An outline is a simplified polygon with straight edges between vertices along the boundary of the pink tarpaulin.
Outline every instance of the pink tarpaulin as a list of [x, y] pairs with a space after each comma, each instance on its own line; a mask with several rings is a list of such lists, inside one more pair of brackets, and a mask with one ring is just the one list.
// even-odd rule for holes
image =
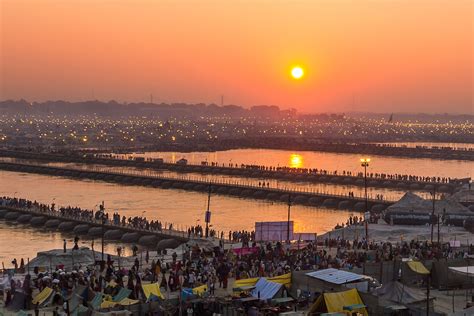
[[234, 253], [238, 255], [246, 255], [258, 253], [258, 247], [244, 247], [240, 248], [237, 248], [233, 249]]

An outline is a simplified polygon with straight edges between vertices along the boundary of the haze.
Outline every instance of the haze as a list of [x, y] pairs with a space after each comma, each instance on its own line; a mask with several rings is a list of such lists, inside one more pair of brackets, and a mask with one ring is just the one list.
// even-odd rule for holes
[[[39, 101], [60, 99], [74, 101], [95, 99], [125, 102], [149, 101], [152, 93], [154, 102], [220, 103], [224, 94], [224, 103], [242, 105], [273, 104], [285, 108], [293, 107], [303, 112], [347, 111], [473, 113], [473, 0], [448, 1], [316, 1], [225, 1], [213, 0], [185, 1], [131, 0], [116, 1], [2, 0], [0, 4], [1, 16], [0, 99], [23, 99]], [[303, 66], [306, 74], [301, 80], [291, 79], [290, 70], [296, 64]]]

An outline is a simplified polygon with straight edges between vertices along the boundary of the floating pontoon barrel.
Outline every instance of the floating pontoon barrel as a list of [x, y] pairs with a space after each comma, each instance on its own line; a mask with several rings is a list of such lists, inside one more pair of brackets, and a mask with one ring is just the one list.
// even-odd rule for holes
[[360, 212], [365, 211], [366, 206], [365, 203], [366, 202], [358, 202], [354, 204], [354, 209], [355, 211], [359, 211]]
[[139, 233], [133, 232], [129, 232], [122, 235], [121, 240], [123, 242], [133, 243], [131, 242], [136, 242], [140, 239], [141, 235]]
[[273, 200], [279, 200], [280, 195], [278, 193], [274, 192], [271, 192], [267, 194], [266, 199]]
[[241, 196], [245, 197], [252, 196], [254, 191], [249, 189], [246, 189], [241, 191]]
[[297, 196], [293, 199], [293, 203], [294, 202], [298, 204], [306, 204], [308, 201], [308, 197], [300, 195], [298, 196]]
[[184, 186], [182, 182], [179, 182], [177, 181], [172, 184], [172, 188], [175, 188], [180, 189], [184, 187], [182, 186]]
[[339, 202], [338, 205], [338, 209], [350, 209], [351, 207], [351, 202], [346, 200]]
[[158, 240], [158, 238], [154, 235], [147, 235], [140, 238], [139, 237], [138, 243], [142, 245], [149, 246], [153, 246], [157, 244]]
[[163, 183], [162, 181], [161, 188], [163, 189], [167, 189], [171, 187], [172, 183], [168, 181], [164, 181]]
[[74, 227], [73, 232], [76, 234], [87, 234], [90, 228], [90, 226], [86, 224], [79, 224]]
[[69, 222], [65, 221], [67, 222], [63, 222], [58, 225], [58, 229], [61, 231], [72, 231], [74, 227], [76, 224], [73, 222]]
[[237, 188], [233, 188], [229, 190], [229, 194], [237, 196], [240, 196], [241, 194], [241, 189]]
[[167, 249], [174, 249], [181, 245], [181, 244], [182, 243], [175, 239], [163, 239], [157, 243], [156, 250], [160, 250], [159, 251]]
[[4, 218], [5, 216], [9, 211], [4, 209], [0, 209], [0, 218]]
[[194, 186], [194, 184], [190, 183], [186, 183], [185, 185], [184, 183], [183, 189], [188, 190], [193, 190]]
[[58, 219], [50, 219], [45, 222], [44, 226], [48, 228], [55, 228], [62, 222]]
[[308, 204], [313, 205], [311, 206], [316, 206], [321, 204], [322, 203], [322, 199], [318, 197], [312, 197], [308, 200]]
[[[87, 234], [89, 236], [93, 237], [97, 237], [102, 235], [102, 227], [98, 226], [100, 227], [94, 227], [90, 228]], [[105, 229], [104, 230], [105, 232]]]
[[117, 229], [113, 229], [111, 230], [107, 230], [104, 235], [104, 238], [107, 239], [116, 240], [120, 240], [122, 237], [124, 233], [122, 230]]
[[220, 187], [217, 189], [217, 193], [224, 194], [228, 193], [229, 189], [228, 191], [228, 188], [224, 187]]
[[16, 220], [21, 214], [18, 212], [8, 212], [5, 216], [4, 218], [7, 220]]
[[260, 199], [265, 198], [265, 192], [263, 191], [259, 191], [261, 190], [254, 192], [252, 195], [253, 198]]
[[30, 221], [32, 217], [32, 215], [28, 214], [24, 214], [20, 215], [17, 219], [18, 222], [22, 223], [26, 223]]
[[336, 207], [337, 205], [337, 203], [335, 199], [325, 199], [323, 202], [322, 206], [327, 207]]
[[35, 226], [42, 226], [47, 222], [48, 218], [44, 216], [34, 216], [30, 221], [30, 225]]

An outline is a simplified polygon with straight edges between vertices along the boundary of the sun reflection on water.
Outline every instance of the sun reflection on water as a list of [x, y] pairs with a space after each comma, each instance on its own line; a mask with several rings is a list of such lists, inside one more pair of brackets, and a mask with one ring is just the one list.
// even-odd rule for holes
[[303, 166], [303, 158], [301, 155], [297, 154], [291, 154], [289, 160], [289, 164], [291, 168], [302, 168]]

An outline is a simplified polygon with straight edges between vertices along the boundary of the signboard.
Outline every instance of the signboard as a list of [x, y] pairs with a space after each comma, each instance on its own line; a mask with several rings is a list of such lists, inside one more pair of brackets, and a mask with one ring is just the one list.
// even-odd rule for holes
[[[287, 240], [288, 236], [288, 221], [284, 221], [280, 222], [255, 222], [255, 241], [283, 241]], [[294, 240], [293, 232], [294, 222], [290, 220], [289, 230], [289, 234], [290, 240]]]
[[461, 247], [461, 241], [459, 240], [451, 240], [450, 242], [449, 240], [450, 247], [453, 248], [457, 248]]

